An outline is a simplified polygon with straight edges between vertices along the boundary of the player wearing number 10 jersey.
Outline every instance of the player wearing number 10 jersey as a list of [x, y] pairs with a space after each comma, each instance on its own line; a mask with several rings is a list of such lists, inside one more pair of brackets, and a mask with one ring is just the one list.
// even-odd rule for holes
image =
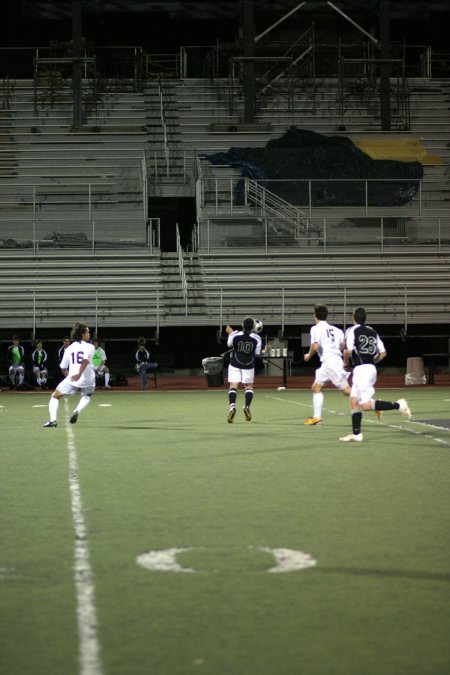
[[89, 404], [95, 388], [95, 377], [92, 360], [95, 349], [89, 341], [91, 332], [85, 323], [77, 322], [71, 332], [72, 343], [64, 352], [63, 358], [60, 364], [61, 369], [66, 373], [66, 377], [58, 385], [49, 402], [49, 412], [50, 418], [44, 427], [57, 427], [57, 414], [60, 398], [65, 395], [80, 394], [80, 399], [70, 419], [70, 423], [76, 423], [79, 413]]
[[343, 441], [363, 441], [363, 436], [361, 432], [362, 411], [371, 411], [397, 410], [408, 419], [412, 418], [406, 399], [400, 399], [394, 403], [380, 400], [374, 400], [375, 386], [377, 375], [376, 364], [386, 357], [386, 349], [381, 339], [375, 329], [366, 324], [366, 310], [362, 307], [357, 307], [353, 314], [354, 325], [346, 331], [345, 338], [344, 360], [345, 364], [351, 360], [353, 368], [352, 386], [350, 396], [350, 402], [352, 413], [352, 433], [339, 439]]
[[229, 403], [229, 413], [227, 419], [229, 423], [233, 422], [236, 412], [236, 401], [238, 388], [240, 383], [244, 384], [245, 392], [245, 398], [243, 410], [245, 418], [249, 422], [252, 418], [250, 408], [253, 397], [254, 366], [256, 357], [267, 352], [269, 344], [262, 350], [262, 342], [260, 337], [257, 333], [253, 332], [255, 322], [252, 317], [247, 317], [243, 319], [242, 330], [235, 330], [229, 325], [225, 328], [228, 335], [227, 345], [231, 351], [228, 372], [229, 389], [228, 393]]

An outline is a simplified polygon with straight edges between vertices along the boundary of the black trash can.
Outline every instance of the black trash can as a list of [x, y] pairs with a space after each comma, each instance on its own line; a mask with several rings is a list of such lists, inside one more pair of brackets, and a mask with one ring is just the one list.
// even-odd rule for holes
[[209, 357], [202, 360], [202, 365], [207, 379], [207, 383], [208, 387], [216, 387], [223, 386], [224, 382], [223, 369], [223, 357]]

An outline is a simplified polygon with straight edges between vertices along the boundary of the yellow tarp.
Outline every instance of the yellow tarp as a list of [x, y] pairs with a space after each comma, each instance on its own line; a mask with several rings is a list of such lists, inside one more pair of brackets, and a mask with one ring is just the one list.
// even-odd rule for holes
[[426, 149], [418, 138], [402, 138], [370, 137], [366, 138], [358, 137], [352, 139], [353, 143], [373, 159], [389, 159], [401, 161], [417, 161], [425, 165], [441, 165], [444, 163], [442, 158], [437, 155], [428, 155]]

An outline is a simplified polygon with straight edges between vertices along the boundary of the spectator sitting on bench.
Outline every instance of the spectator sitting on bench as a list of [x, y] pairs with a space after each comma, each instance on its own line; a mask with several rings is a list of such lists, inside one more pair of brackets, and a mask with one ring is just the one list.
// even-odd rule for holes
[[23, 385], [25, 369], [25, 350], [20, 344], [20, 338], [17, 336], [12, 336], [12, 344], [8, 348], [7, 355], [8, 371], [10, 382], [10, 389]]
[[151, 360], [151, 353], [146, 347], [146, 341], [144, 337], [140, 337], [137, 341], [138, 347], [134, 352], [135, 368], [141, 379], [141, 389], [147, 389], [147, 373], [154, 373], [156, 379], [156, 371], [159, 365]]
[[105, 365], [107, 358], [106, 354], [104, 350], [100, 345], [98, 339], [93, 339], [92, 342], [95, 350], [93, 354], [92, 361], [94, 368], [96, 377], [97, 385], [104, 377], [104, 386], [107, 390], [111, 388], [109, 384], [110, 377], [109, 368]]
[[48, 357], [47, 353], [43, 348], [43, 344], [42, 340], [37, 340], [35, 344], [35, 349], [33, 352], [31, 357], [32, 361], [33, 374], [39, 387], [43, 389], [47, 386], [48, 374]]
[[56, 368], [53, 374], [55, 385], [56, 387], [62, 380], [67, 374], [68, 371], [63, 372], [60, 367], [62, 361], [64, 356], [64, 352], [71, 343], [70, 337], [66, 335], [63, 339], [62, 345], [57, 349], [55, 356], [54, 361]]

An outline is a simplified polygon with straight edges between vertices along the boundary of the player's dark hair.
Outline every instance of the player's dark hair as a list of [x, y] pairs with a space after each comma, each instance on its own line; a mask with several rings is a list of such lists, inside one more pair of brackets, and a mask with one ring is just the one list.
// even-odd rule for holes
[[83, 334], [85, 333], [88, 328], [87, 324], [83, 322], [76, 322], [73, 327], [71, 331], [71, 335], [70, 336], [72, 341], [81, 341], [82, 339]]
[[137, 344], [140, 346], [145, 346], [146, 344], [146, 339], [143, 337], [139, 337], [137, 341]]
[[19, 336], [15, 335], [10, 339], [13, 341], [18, 340], [16, 341], [20, 341], [20, 340]]
[[244, 331], [249, 332], [253, 330], [254, 324], [254, 319], [251, 317], [245, 317], [242, 324]]
[[357, 307], [354, 311], [353, 315], [354, 319], [357, 324], [364, 324], [366, 320], [366, 312], [364, 308], [362, 307]]
[[316, 304], [314, 307], [314, 311], [315, 317], [319, 320], [326, 320], [326, 319], [328, 315], [328, 309], [326, 305], [320, 304]]

